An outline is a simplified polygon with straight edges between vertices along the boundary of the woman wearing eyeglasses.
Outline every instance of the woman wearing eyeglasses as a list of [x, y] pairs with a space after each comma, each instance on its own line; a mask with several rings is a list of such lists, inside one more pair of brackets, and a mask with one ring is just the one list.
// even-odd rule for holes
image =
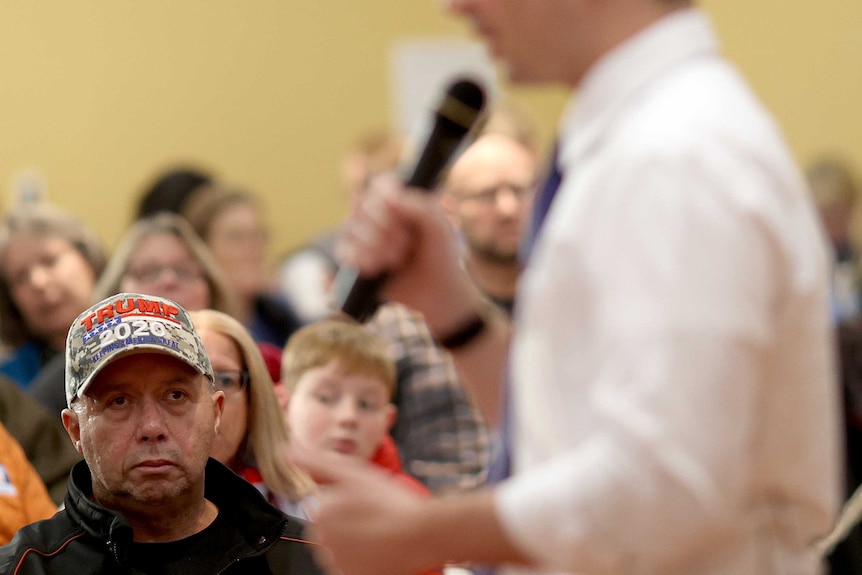
[[273, 383], [258, 347], [246, 329], [234, 318], [215, 310], [198, 310], [190, 314], [213, 366], [216, 388], [225, 393], [224, 409], [211, 454], [215, 458], [252, 483], [275, 505], [290, 515], [308, 519], [308, 515], [301, 502], [302, 498], [310, 493], [314, 485], [309, 477], [277, 456], [276, 450], [288, 441], [288, 433], [273, 387]]
[[226, 283], [221, 269], [206, 245], [182, 217], [168, 213], [160, 213], [136, 222], [125, 235], [96, 286], [94, 293], [94, 301], [121, 292], [133, 292], [150, 294], [170, 298], [189, 310], [211, 308], [234, 315], [236, 311], [236, 297]]

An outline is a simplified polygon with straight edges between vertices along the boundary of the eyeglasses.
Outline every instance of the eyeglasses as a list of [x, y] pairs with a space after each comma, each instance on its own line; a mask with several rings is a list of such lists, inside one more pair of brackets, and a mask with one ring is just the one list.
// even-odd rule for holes
[[512, 195], [518, 202], [523, 203], [531, 199], [535, 192], [535, 186], [531, 184], [526, 186], [508, 183], [501, 183], [503, 184], [483, 190], [477, 193], [467, 194], [454, 193], [453, 195], [462, 201], [471, 201], [486, 207], [490, 207], [496, 204], [499, 200], [501, 194], [506, 192]]
[[204, 276], [200, 267], [188, 264], [174, 265], [149, 264], [134, 268], [129, 268], [125, 274], [136, 280], [145, 283], [152, 283], [158, 280], [168, 271], [179, 281], [186, 282], [200, 281]]
[[226, 394], [231, 393], [236, 393], [248, 386], [250, 379], [250, 375], [248, 371], [244, 370], [220, 370], [214, 372], [214, 384], [217, 390], [224, 391]]

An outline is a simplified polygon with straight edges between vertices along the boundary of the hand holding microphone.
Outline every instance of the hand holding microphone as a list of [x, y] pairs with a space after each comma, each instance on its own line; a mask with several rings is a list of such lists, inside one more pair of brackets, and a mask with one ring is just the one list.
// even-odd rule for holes
[[[485, 98], [482, 89], [471, 81], [462, 80], [451, 84], [435, 113], [434, 124], [420, 155], [404, 180], [406, 186], [431, 191], [437, 183], [440, 175], [453, 156], [481, 113]], [[356, 269], [343, 265], [339, 269], [335, 279], [335, 304], [337, 308], [360, 321], [364, 321], [373, 315], [378, 303], [377, 292], [389, 276], [386, 272], [370, 278], [360, 276]]]

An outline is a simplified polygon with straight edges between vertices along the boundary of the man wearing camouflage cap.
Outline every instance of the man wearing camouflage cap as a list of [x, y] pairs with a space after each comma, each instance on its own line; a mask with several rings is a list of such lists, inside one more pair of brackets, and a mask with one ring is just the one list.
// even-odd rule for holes
[[65, 509], [52, 518], [21, 529], [7, 546], [0, 547], [0, 573], [217, 573], [317, 573], [299, 522], [268, 505], [257, 490], [208, 456], [223, 410], [224, 394], [213, 387], [213, 372], [203, 346], [186, 311], [168, 299], [138, 294], [122, 293], [106, 299], [79, 315], [69, 330], [66, 348], [66, 394], [68, 406], [61, 415], [70, 439], [85, 459], [72, 470]]

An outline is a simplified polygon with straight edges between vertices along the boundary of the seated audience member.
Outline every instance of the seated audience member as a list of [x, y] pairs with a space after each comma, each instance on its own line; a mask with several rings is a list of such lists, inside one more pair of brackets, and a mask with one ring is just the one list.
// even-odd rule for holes
[[[302, 328], [293, 335], [285, 348], [282, 363], [282, 388], [284, 412], [292, 442], [302, 449], [316, 453], [330, 452], [371, 462], [381, 449], [395, 420], [397, 410], [391, 401], [395, 388], [396, 369], [385, 342], [360, 325], [346, 319], [329, 319], [319, 321]], [[404, 482], [420, 492], [431, 494], [417, 479], [389, 468]]]
[[209, 249], [184, 218], [173, 213], [162, 213], [137, 221], [124, 236], [94, 290], [95, 299], [100, 299], [123, 291], [144, 293], [172, 299], [187, 309], [214, 309], [228, 313], [236, 313], [236, 296], [227, 282], [223, 271]]
[[0, 422], [0, 546], [9, 542], [16, 531], [25, 525], [50, 517], [57, 511], [57, 507], [51, 500], [37, 473], [26, 457], [22, 448]]
[[494, 109], [477, 138], [453, 164], [443, 184], [442, 204], [461, 239], [462, 261], [471, 278], [485, 295], [509, 314], [513, 312], [517, 282], [522, 270], [519, 254], [522, 239], [529, 226], [538, 167], [537, 151], [532, 127], [516, 108], [501, 105]]
[[822, 158], [810, 166], [806, 173], [810, 188], [822, 223], [832, 247], [834, 258], [830, 302], [834, 320], [839, 324], [858, 320], [862, 311], [862, 272], [859, 259], [858, 232], [853, 234], [854, 218], [857, 223], [860, 215], [856, 212], [860, 191], [859, 186], [851, 169], [846, 163], [834, 158]]
[[213, 181], [212, 175], [198, 167], [183, 165], [178, 165], [166, 169], [155, 176], [142, 192], [139, 197], [135, 215], [136, 220], [144, 219], [162, 212], [175, 213], [180, 213], [185, 202], [196, 189]]
[[70, 470], [81, 458], [80, 454], [75, 450], [62, 426], [58, 410], [55, 414], [49, 412], [35, 399], [26, 393], [8, 379], [0, 377], [0, 421], [20, 445], [29, 461], [33, 466], [47, 489], [51, 498], [57, 506], [63, 502], [67, 491], [67, 484]]
[[830, 575], [858, 575], [862, 566], [862, 534], [860, 504], [862, 477], [862, 324], [857, 316], [855, 321], [844, 320], [835, 327], [839, 362], [839, 372], [843, 396], [844, 481], [842, 494], [845, 503], [841, 516], [832, 533], [821, 542], [821, 548], [828, 557]]
[[[136, 222], [125, 234], [94, 288], [91, 301], [97, 301], [120, 292], [138, 292], [172, 299], [187, 309], [213, 308], [230, 313], [235, 311], [233, 294], [227, 286], [219, 268], [205, 244], [197, 236], [186, 221], [176, 214], [160, 213]], [[31, 393], [53, 412], [59, 413], [66, 405], [63, 381], [63, 358], [58, 356], [46, 366], [33, 382]]]
[[[415, 478], [402, 471], [397, 453], [388, 431], [395, 419], [397, 410], [391, 401], [395, 388], [396, 369], [385, 342], [362, 326], [347, 318], [337, 318], [318, 321], [300, 329], [290, 339], [284, 351], [282, 365], [282, 381], [279, 386], [285, 418], [291, 433], [291, 442], [311, 457], [329, 454], [354, 460], [366, 461], [385, 470], [404, 486], [421, 495], [430, 496], [431, 492]], [[427, 571], [424, 575], [440, 575], [440, 570]]]
[[216, 388], [225, 394], [223, 416], [210, 455], [256, 486], [271, 503], [290, 515], [308, 519], [308, 514], [301, 501], [315, 486], [307, 475], [286, 462], [278, 452], [288, 440], [288, 433], [268, 370], [260, 351], [248, 332], [236, 319], [215, 310], [190, 311], [190, 316], [203, 343], [214, 370]]
[[50, 359], [61, 352], [65, 343], [65, 333], [72, 319], [89, 304], [93, 286], [105, 263], [105, 256], [97, 237], [78, 219], [50, 204], [39, 203], [20, 206], [10, 213], [0, 229], [0, 342], [13, 351], [0, 365], [0, 371], [26, 390], [39, 371]]
[[20, 529], [9, 544], [0, 548], [0, 573], [175, 573], [179, 574], [318, 573], [299, 521], [270, 506], [256, 489], [209, 456], [223, 414], [224, 392], [215, 388], [213, 371], [202, 343], [185, 309], [168, 299], [139, 294], [121, 293], [95, 304], [71, 323], [66, 350], [67, 407], [61, 417], [71, 440], [85, 459], [73, 468], [65, 509], [51, 518]]
[[201, 187], [185, 202], [182, 214], [209, 247], [224, 274], [228, 284], [238, 296], [238, 311], [235, 317], [248, 328], [255, 341], [270, 343], [282, 348], [290, 334], [300, 326], [301, 322], [287, 302], [273, 293], [274, 289], [266, 262], [268, 236], [258, 199], [250, 193], [217, 185]]
[[860, 267], [858, 203], [860, 188], [850, 165], [834, 157], [822, 157], [809, 166], [806, 175], [820, 218], [832, 248], [833, 259], [830, 306], [837, 336], [844, 411], [845, 482], [843, 495], [847, 502], [837, 528], [829, 538], [828, 558], [830, 575], [856, 575], [862, 571], [862, 532], [858, 502], [861, 492], [857, 492], [862, 482], [862, 312], [862, 271]]

